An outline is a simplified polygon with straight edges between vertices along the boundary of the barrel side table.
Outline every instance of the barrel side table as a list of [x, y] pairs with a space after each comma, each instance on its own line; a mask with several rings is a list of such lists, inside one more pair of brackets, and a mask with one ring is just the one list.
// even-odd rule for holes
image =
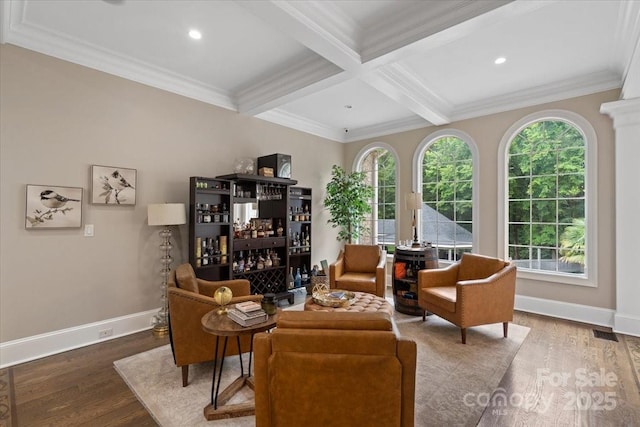
[[395, 310], [401, 313], [418, 316], [422, 314], [422, 310], [418, 305], [418, 271], [424, 269], [429, 269], [438, 268], [438, 253], [436, 248], [428, 247], [411, 248], [410, 247], [399, 246], [395, 248], [392, 276], [392, 285]]

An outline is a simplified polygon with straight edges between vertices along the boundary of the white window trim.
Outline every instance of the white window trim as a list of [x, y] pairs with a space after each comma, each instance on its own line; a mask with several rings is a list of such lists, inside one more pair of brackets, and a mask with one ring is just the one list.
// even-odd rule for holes
[[[413, 180], [413, 192], [421, 192], [422, 184], [422, 165], [423, 157], [427, 149], [435, 142], [439, 139], [445, 137], [455, 137], [465, 142], [468, 146], [472, 155], [472, 205], [473, 209], [472, 216], [472, 251], [477, 251], [480, 237], [479, 222], [480, 217], [479, 198], [479, 173], [480, 169], [479, 154], [477, 145], [471, 136], [464, 132], [456, 129], [442, 129], [431, 134], [424, 138], [414, 152], [412, 172]], [[416, 219], [418, 227], [418, 234], [421, 235], [421, 212], [418, 210]], [[450, 264], [445, 260], [439, 260], [444, 264]]]
[[508, 223], [506, 215], [508, 211], [507, 189], [508, 187], [507, 178], [508, 147], [517, 134], [532, 123], [544, 120], [556, 120], [563, 121], [572, 125], [582, 134], [585, 142], [585, 217], [587, 225], [585, 232], [587, 269], [584, 275], [575, 275], [554, 272], [519, 269], [516, 277], [563, 284], [593, 287], [597, 287], [597, 220], [597, 139], [595, 131], [590, 123], [583, 117], [571, 111], [553, 109], [541, 111], [527, 115], [516, 122], [506, 131], [500, 143], [498, 151], [498, 256], [504, 259], [508, 256]]
[[396, 185], [395, 204], [395, 217], [394, 224], [396, 235], [396, 246], [398, 243], [398, 236], [399, 232], [398, 227], [398, 219], [399, 193], [399, 157], [395, 149], [390, 145], [384, 142], [372, 142], [364, 147], [355, 155], [351, 168], [352, 172], [360, 171], [360, 166], [364, 157], [374, 150], [379, 148], [387, 150], [393, 156], [396, 167], [395, 168], [395, 181]]

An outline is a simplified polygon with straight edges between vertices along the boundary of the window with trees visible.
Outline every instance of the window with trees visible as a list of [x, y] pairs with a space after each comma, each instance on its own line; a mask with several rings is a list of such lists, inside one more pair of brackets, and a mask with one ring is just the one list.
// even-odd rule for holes
[[473, 155], [469, 145], [462, 138], [448, 135], [435, 139], [427, 145], [422, 157], [422, 165], [421, 190], [424, 203], [420, 212], [420, 235], [421, 241], [429, 242], [438, 249], [440, 259], [453, 261], [459, 259], [464, 252], [471, 252], [473, 244]]
[[396, 230], [396, 160], [392, 152], [381, 147], [367, 149], [357, 162], [356, 169], [365, 173], [368, 184], [373, 187], [374, 195], [371, 201], [372, 212], [365, 222], [367, 230], [360, 239], [361, 244], [378, 244], [388, 246], [395, 246]]
[[586, 212], [587, 208], [587, 177], [586, 172], [587, 146], [583, 132], [572, 123], [559, 119], [542, 119], [526, 125], [509, 142], [507, 154], [507, 213], [508, 255], [520, 269], [574, 275], [585, 275], [587, 264]]

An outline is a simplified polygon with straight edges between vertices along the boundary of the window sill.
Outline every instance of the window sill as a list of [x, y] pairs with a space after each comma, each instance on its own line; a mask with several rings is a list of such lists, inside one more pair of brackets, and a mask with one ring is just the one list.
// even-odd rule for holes
[[517, 278], [556, 283], [567, 285], [572, 285], [597, 288], [597, 284], [591, 279], [586, 276], [580, 276], [560, 273], [536, 271], [532, 270], [519, 268], [517, 271]]

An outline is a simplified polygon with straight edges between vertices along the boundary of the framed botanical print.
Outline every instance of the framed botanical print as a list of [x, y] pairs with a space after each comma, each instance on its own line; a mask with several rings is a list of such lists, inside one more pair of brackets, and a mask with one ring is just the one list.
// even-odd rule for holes
[[82, 226], [83, 187], [69, 187], [45, 185], [26, 185], [26, 203], [25, 228], [30, 229], [57, 228], [78, 228]]
[[137, 173], [136, 169], [107, 166], [92, 165], [91, 170], [91, 204], [114, 205], [136, 205], [136, 187]]

